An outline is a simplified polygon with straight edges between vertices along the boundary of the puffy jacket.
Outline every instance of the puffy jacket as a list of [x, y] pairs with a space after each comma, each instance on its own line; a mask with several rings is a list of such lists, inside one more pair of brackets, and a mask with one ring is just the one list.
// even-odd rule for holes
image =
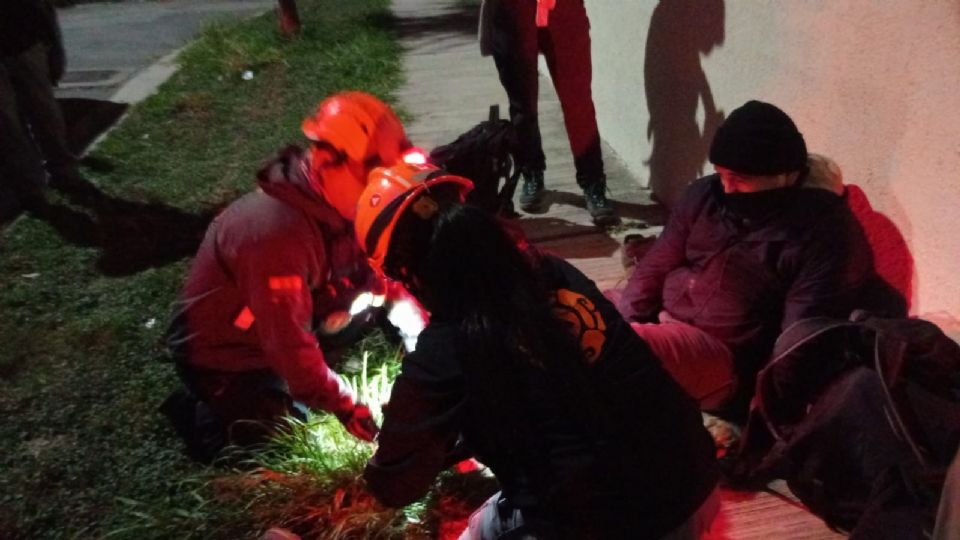
[[[506, 396], [522, 430], [517, 432], [490, 415], [491, 405], [469, 390], [461, 361], [466, 355], [464, 338], [458, 322], [433, 319], [420, 336], [416, 351], [405, 358], [387, 407], [377, 450], [364, 475], [372, 492], [386, 505], [403, 506], [422, 497], [448, 462], [449, 453], [458, 440], [495, 473], [504, 497], [527, 518], [547, 523], [564, 538], [656, 538], [676, 528], [699, 507], [715, 486], [717, 477], [712, 440], [704, 429], [696, 404], [678, 387], [612, 305], [583, 274], [562, 260], [545, 256], [539, 269], [560, 303], [580, 309], [587, 327], [601, 330], [603, 334], [581, 334], [591, 347], [599, 347], [582, 379], [574, 380], [530, 366], [516, 368], [510, 386], [525, 389], [522, 396]], [[592, 399], [568, 400], [570, 387], [585, 388]], [[494, 440], [511, 442], [498, 447]]]
[[625, 319], [652, 323], [662, 309], [677, 319], [697, 327], [727, 344], [733, 352], [742, 391], [752, 392], [754, 375], [767, 359], [778, 334], [796, 320], [817, 316], [846, 317], [855, 307], [879, 309], [880, 296], [869, 292], [880, 288], [873, 266], [872, 254], [862, 231], [842, 197], [825, 189], [796, 187], [788, 205], [756, 221], [741, 219], [724, 205], [724, 196], [719, 175], [710, 175], [694, 182], [673, 212], [659, 239], [634, 269], [618, 306]]
[[354, 238], [352, 227], [308, 185], [305, 159], [298, 148], [289, 147], [258, 173], [259, 189], [235, 201], [211, 223], [192, 266], [174, 314], [176, 334], [170, 339], [175, 351], [196, 367], [224, 371], [240, 371], [269, 368], [287, 381], [293, 397], [309, 406], [337, 412], [353, 403], [347, 388], [326, 363], [313, 331], [314, 321], [322, 321], [326, 315], [349, 308], [358, 291], [369, 287], [373, 276]]

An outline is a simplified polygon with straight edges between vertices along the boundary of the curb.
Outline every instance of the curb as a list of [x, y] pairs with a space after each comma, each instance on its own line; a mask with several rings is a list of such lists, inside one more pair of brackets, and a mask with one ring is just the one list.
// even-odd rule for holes
[[164, 56], [137, 74], [121, 86], [109, 99], [111, 101], [130, 104], [134, 104], [155, 93], [157, 89], [175, 73], [179, 67], [176, 61], [178, 55], [189, 45], [185, 45]]

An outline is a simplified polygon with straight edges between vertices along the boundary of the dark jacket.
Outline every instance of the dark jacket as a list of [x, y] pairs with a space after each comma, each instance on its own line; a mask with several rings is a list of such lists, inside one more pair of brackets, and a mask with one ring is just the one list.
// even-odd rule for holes
[[38, 42], [42, 42], [52, 45], [58, 45], [60, 38], [55, 12], [47, 0], [4, 0], [0, 18], [0, 57], [10, 57], [18, 55]]
[[[495, 473], [505, 498], [529, 519], [552, 524], [551, 529], [574, 538], [656, 538], [677, 527], [701, 505], [717, 483], [713, 447], [696, 406], [661, 367], [644, 342], [640, 340], [588, 278], [564, 261], [544, 256], [540, 271], [559, 303], [580, 311], [584, 327], [599, 330], [600, 334], [583, 332], [580, 345], [586, 347], [583, 377], [575, 380], [531, 366], [517, 367], [509, 386], [526, 390], [522, 396], [502, 396], [518, 403], [510, 422], [490, 421], [491, 404], [470, 391], [464, 373], [465, 341], [459, 322], [433, 320], [419, 338], [417, 350], [405, 359], [386, 410], [378, 448], [364, 474], [371, 491], [387, 506], [404, 506], [422, 497], [447, 463], [448, 454], [458, 440]], [[510, 432], [507, 423], [523, 428]], [[498, 447], [493, 441], [511, 441]]]
[[298, 148], [290, 147], [258, 173], [260, 189], [234, 202], [211, 223], [191, 268], [173, 319], [182, 323], [171, 341], [175, 351], [193, 366], [230, 372], [269, 368], [288, 382], [293, 397], [309, 406], [337, 412], [346, 402], [347, 390], [326, 363], [312, 329], [315, 322], [334, 312], [347, 309], [359, 290], [369, 287], [372, 274], [355, 240], [351, 224], [344, 219], [308, 185], [305, 161]]
[[618, 307], [629, 321], [654, 322], [662, 309], [677, 319], [697, 327], [724, 342], [733, 352], [742, 392], [752, 392], [754, 375], [767, 359], [778, 334], [796, 320], [817, 316], [845, 317], [856, 307], [867, 307], [863, 290], [876, 280], [870, 249], [861, 230], [842, 197], [824, 189], [794, 187], [788, 204], [758, 220], [741, 219], [726, 207], [719, 175], [710, 175], [694, 182], [672, 214], [660, 237], [633, 271]]

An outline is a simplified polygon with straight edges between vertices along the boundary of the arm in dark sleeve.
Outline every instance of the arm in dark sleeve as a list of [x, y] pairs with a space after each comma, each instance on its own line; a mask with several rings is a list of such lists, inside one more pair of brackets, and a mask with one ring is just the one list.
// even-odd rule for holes
[[328, 366], [315, 336], [311, 331], [313, 304], [310, 288], [310, 273], [317, 255], [310, 252], [308, 242], [295, 239], [285, 239], [280, 241], [264, 241], [253, 247], [244, 256], [236, 277], [238, 284], [246, 294], [249, 307], [255, 318], [254, 327], [258, 334], [267, 362], [274, 371], [287, 382], [292, 396], [310, 407], [341, 414], [353, 407], [354, 399], [349, 389]]
[[[403, 369], [393, 387], [389, 405], [385, 408], [383, 424], [378, 441], [378, 449], [367, 465], [364, 476], [369, 489], [381, 503], [391, 507], [405, 506], [423, 497], [427, 492], [438, 474], [450, 464], [449, 457], [459, 437], [457, 422], [465, 400], [462, 379], [454, 370], [439, 371], [434, 361], [438, 355], [431, 355], [429, 364], [423, 356], [415, 352], [405, 358]], [[425, 343], [421, 340], [418, 349]]]
[[631, 275], [617, 307], [623, 317], [629, 321], [644, 322], [656, 321], [658, 312], [662, 309], [662, 296], [663, 286], [666, 276], [684, 263], [687, 239], [696, 210], [701, 206], [701, 195], [689, 192], [673, 211], [661, 234], [654, 244], [638, 263]]
[[797, 269], [786, 293], [781, 331], [798, 320], [820, 316], [847, 318], [853, 309], [857, 294], [873, 272], [872, 254], [864, 236], [853, 217], [840, 212], [835, 219], [829, 220], [812, 233], [804, 246], [793, 256]]

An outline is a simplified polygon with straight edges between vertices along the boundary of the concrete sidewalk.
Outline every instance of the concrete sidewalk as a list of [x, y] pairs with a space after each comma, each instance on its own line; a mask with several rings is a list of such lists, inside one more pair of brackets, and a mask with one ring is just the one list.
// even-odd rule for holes
[[[405, 85], [397, 94], [400, 105], [416, 117], [408, 127], [413, 142], [427, 149], [450, 141], [486, 117], [490, 104], [499, 104], [504, 117], [507, 111], [507, 98], [500, 85], [492, 58], [480, 57], [476, 36], [478, 3], [465, 0], [393, 0], [393, 10], [399, 21], [400, 40], [404, 50]], [[617, 156], [606, 144], [603, 148], [610, 192], [624, 222], [622, 226], [606, 231], [593, 226], [583, 205], [581, 193], [575, 182], [573, 162], [564, 129], [559, 103], [548, 78], [541, 76], [540, 123], [547, 160], [546, 187], [550, 191], [548, 212], [538, 215], [522, 215], [519, 222], [533, 241], [570, 261], [605, 289], [622, 283], [624, 273], [620, 260], [620, 247], [624, 235], [635, 231], [649, 236], [658, 234], [665, 214], [623, 166]], [[844, 537], [829, 530], [821, 520], [807, 511], [780, 482], [772, 485], [769, 492], [748, 493], [724, 492], [722, 510], [709, 537], [713, 540], [748, 540], [789, 539], [824, 540]]]
[[[407, 83], [397, 94], [400, 105], [415, 116], [408, 129], [414, 143], [428, 149], [451, 141], [487, 116], [490, 104], [499, 104], [502, 117], [508, 117], [508, 101], [500, 84], [492, 58], [480, 56], [476, 38], [478, 3], [460, 0], [394, 0], [393, 9], [399, 20], [400, 41], [405, 50], [403, 61]], [[609, 189], [623, 223], [607, 232], [594, 226], [584, 206], [582, 192], [576, 184], [573, 160], [565, 132], [559, 102], [548, 77], [540, 77], [540, 124], [547, 161], [546, 180], [548, 212], [542, 214], [521, 216], [520, 223], [533, 241], [570, 261], [605, 288], [621, 282], [624, 274], [618, 255], [622, 237], [631, 232], [657, 233], [664, 214], [625, 168], [608, 145], [603, 147]]]

